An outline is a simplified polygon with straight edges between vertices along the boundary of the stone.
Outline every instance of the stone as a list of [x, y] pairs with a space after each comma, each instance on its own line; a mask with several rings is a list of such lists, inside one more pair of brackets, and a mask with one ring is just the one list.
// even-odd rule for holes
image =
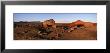
[[56, 25], [54, 20], [52, 19], [48, 19], [50, 20], [46, 20], [43, 22], [43, 26], [44, 28], [51, 27], [56, 28]]

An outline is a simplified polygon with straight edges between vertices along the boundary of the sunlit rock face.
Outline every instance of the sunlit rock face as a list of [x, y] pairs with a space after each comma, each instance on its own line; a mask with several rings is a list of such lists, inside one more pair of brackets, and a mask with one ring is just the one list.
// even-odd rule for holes
[[82, 20], [78, 20], [74, 22], [73, 22], [68, 25], [70, 27], [80, 26], [89, 27], [93, 27], [94, 25], [94, 23], [81, 21]]
[[44, 28], [51, 27], [56, 28], [56, 25], [54, 20], [52, 19], [48, 19], [50, 20], [46, 20], [43, 22], [43, 26]]

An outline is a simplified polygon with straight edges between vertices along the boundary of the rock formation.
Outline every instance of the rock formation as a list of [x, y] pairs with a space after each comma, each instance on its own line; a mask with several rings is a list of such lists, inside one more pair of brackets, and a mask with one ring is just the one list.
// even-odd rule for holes
[[44, 28], [51, 27], [56, 28], [56, 25], [54, 20], [52, 19], [48, 19], [50, 20], [47, 20], [43, 22], [43, 26]]
[[69, 24], [69, 27], [81, 26], [84, 26], [84, 22], [80, 20], [78, 20]]
[[80, 20], [76, 20], [78, 21], [73, 22], [68, 25], [70, 27], [76, 27], [74, 26], [81, 27], [81, 26], [88, 27], [92, 27], [96, 24], [89, 22], [84, 22]]

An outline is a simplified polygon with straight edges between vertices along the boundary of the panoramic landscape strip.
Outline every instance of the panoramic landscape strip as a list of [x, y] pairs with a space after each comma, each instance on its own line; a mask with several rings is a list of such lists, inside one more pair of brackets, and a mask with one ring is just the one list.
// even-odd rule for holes
[[14, 40], [97, 40], [97, 14], [95, 13], [16, 13], [12, 14], [14, 15]]

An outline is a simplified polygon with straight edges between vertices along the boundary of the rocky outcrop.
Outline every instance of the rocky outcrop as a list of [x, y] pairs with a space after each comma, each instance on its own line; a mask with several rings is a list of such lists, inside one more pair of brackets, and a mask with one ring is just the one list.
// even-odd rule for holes
[[50, 20], [47, 20], [43, 22], [43, 26], [44, 28], [51, 27], [56, 28], [56, 25], [54, 20], [52, 19], [48, 19]]
[[68, 25], [69, 27], [73, 27], [78, 26], [76, 27], [81, 26], [88, 27], [92, 27], [96, 24], [89, 22], [84, 22], [80, 20], [76, 20], [78, 21], [73, 22]]
[[80, 20], [76, 20], [78, 21], [73, 22], [68, 25], [70, 27], [80, 26], [84, 26], [84, 22]]

